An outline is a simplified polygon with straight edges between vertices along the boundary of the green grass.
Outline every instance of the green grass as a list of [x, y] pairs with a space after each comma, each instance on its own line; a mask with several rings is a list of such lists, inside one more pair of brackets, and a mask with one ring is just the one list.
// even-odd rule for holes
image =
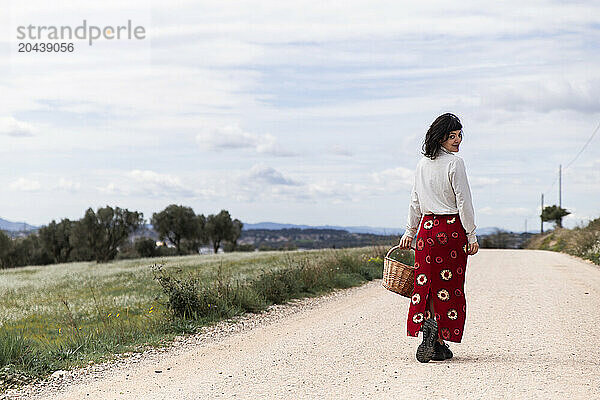
[[[89, 262], [26, 267], [0, 271], [0, 390], [50, 374], [57, 369], [66, 369], [108, 359], [117, 353], [142, 350], [148, 346], [162, 346], [179, 334], [194, 332], [201, 326], [245, 312], [259, 312], [274, 303], [283, 303], [292, 298], [320, 295], [336, 288], [351, 287], [381, 276], [384, 247], [369, 247], [352, 249], [243, 253], [128, 260], [104, 264]], [[196, 301], [186, 313], [177, 313], [170, 296], [155, 278], [156, 270], [150, 267], [160, 262], [162, 274], [177, 284], [188, 283], [181, 305]], [[404, 252], [399, 257], [407, 261], [411, 254]]]

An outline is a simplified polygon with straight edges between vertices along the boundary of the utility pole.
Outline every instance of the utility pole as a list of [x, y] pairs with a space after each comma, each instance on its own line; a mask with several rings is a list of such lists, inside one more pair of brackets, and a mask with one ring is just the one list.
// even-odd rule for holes
[[525, 218], [525, 233], [527, 233], [527, 218]]
[[561, 172], [562, 167], [560, 163], [559, 165], [559, 207], [561, 207], [561, 182], [562, 178], [561, 177], [562, 173]]
[[541, 226], [540, 230], [542, 234], [543, 232], [543, 217], [542, 217], [544, 206], [544, 195], [542, 192], [541, 197], [541, 212], [540, 216], [541, 222]]

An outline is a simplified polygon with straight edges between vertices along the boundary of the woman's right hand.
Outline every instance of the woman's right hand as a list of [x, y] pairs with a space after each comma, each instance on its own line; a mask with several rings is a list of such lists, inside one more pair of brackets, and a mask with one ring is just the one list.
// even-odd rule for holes
[[403, 236], [402, 237], [399, 243], [399, 247], [402, 249], [410, 249], [412, 243], [413, 237]]
[[475, 243], [469, 243], [468, 246], [468, 250], [467, 254], [469, 255], [473, 255], [477, 253], [479, 248], [478, 242], [473, 242]]

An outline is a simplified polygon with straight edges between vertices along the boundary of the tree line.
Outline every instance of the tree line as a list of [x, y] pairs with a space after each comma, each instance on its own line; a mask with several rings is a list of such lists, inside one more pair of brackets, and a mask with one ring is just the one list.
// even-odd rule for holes
[[140, 236], [133, 241], [129, 240], [135, 233], [141, 230], [145, 223], [143, 213], [120, 208], [108, 206], [95, 210], [88, 208], [81, 219], [74, 221], [64, 218], [60, 222], [52, 221], [27, 237], [12, 239], [0, 230], [0, 268], [9, 268], [27, 265], [42, 265], [75, 261], [95, 261], [102, 264], [118, 257], [151, 257], [173, 255], [198, 254], [201, 247], [209, 244], [216, 254], [223, 245], [229, 252], [238, 249], [237, 241], [241, 235], [243, 224], [239, 219], [232, 219], [228, 210], [222, 210], [217, 214], [204, 215], [195, 213], [191, 207], [172, 204], [159, 212], [153, 213], [150, 223], [165, 246], [157, 246], [155, 240], [146, 236]]

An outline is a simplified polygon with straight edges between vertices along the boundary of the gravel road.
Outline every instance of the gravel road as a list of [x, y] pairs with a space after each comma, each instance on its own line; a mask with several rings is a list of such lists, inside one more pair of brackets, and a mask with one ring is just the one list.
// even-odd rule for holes
[[265, 398], [314, 399], [595, 399], [600, 397], [600, 268], [564, 254], [532, 250], [483, 250], [469, 258], [466, 274], [467, 317], [463, 343], [449, 343], [455, 355], [451, 360], [421, 364], [415, 360], [415, 351], [422, 338], [409, 338], [404, 331], [409, 300], [383, 289], [381, 279], [315, 299], [301, 300], [285, 306], [277, 306], [264, 315], [244, 317], [221, 325], [215, 330], [184, 339], [169, 350], [152, 353], [55, 379], [43, 387], [11, 394], [7, 398], [66, 399], [261, 399]]

